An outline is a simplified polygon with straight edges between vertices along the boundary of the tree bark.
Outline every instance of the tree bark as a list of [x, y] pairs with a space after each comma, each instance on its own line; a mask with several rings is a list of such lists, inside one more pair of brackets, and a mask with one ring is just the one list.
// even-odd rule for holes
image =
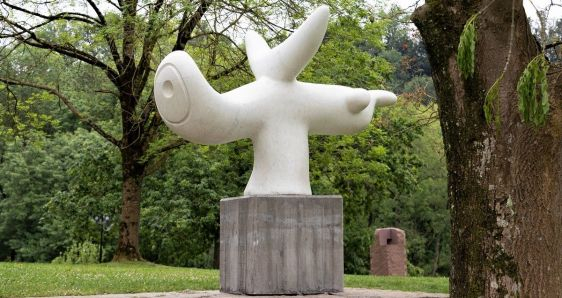
[[432, 276], [435, 276], [438, 268], [439, 267], [440, 253], [440, 239], [438, 236], [437, 238], [434, 251], [434, 259], [432, 269]]
[[123, 138], [122, 137], [120, 150], [121, 154], [122, 175], [123, 179], [122, 184], [122, 202], [120, 220], [118, 244], [112, 261], [138, 261], [143, 259], [139, 250], [139, 233], [140, 217], [141, 189], [146, 170], [146, 165], [141, 161], [143, 156], [147, 150], [151, 140], [147, 139], [141, 139], [141, 128], [135, 120], [133, 115], [138, 103], [138, 97], [135, 97], [132, 92], [134, 88], [130, 83], [133, 80], [128, 80], [129, 84], [124, 84], [123, 89], [129, 91], [121, 94], [120, 100]]
[[128, 150], [121, 150], [122, 161], [122, 172], [123, 177], [122, 188], [122, 203], [120, 220], [118, 244], [112, 261], [139, 261], [143, 259], [139, 250], [139, 235], [140, 215], [141, 189], [145, 167], [138, 163], [135, 152]]
[[218, 269], [219, 269], [220, 263], [220, 235], [215, 235], [215, 240], [213, 246], [213, 268]]
[[[428, 1], [411, 16], [426, 44], [438, 99], [449, 177], [448, 185], [452, 230], [452, 267], [450, 279], [451, 297], [562, 297], [562, 115], [560, 106], [562, 81], [559, 70], [552, 69], [549, 78], [551, 110], [547, 124], [540, 129], [522, 122], [518, 110], [516, 88], [520, 75], [530, 60], [540, 52], [529, 26], [521, 1], [502, 0], [490, 1], [444, 1]], [[465, 22], [477, 11], [482, 11], [477, 20], [476, 64], [474, 76], [466, 80], [461, 77], [456, 60], [457, 45]], [[503, 71], [508, 62], [499, 97], [501, 123], [498, 127], [486, 123], [483, 109], [486, 93]], [[514, 34], [511, 40], [512, 4], [514, 9]]]

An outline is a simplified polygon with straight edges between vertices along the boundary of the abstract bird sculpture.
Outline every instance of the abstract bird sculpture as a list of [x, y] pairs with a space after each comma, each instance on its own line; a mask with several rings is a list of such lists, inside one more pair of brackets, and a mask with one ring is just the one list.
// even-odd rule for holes
[[319, 49], [328, 25], [329, 11], [328, 6], [321, 6], [285, 41], [271, 50], [264, 39], [255, 32], [249, 32], [246, 36], [246, 49], [250, 65], [256, 81], [220, 95], [210, 86], [191, 57], [183, 51], [176, 51], [166, 56], [159, 66], [155, 78], [155, 97], [158, 110], [168, 127], [186, 140], [201, 144], [221, 144], [247, 138], [252, 140], [254, 148], [254, 159], [253, 170], [245, 191], [244, 195], [270, 195], [287, 194], [310, 195], [308, 134], [348, 134], [358, 132], [367, 127], [372, 118], [375, 106], [386, 106], [396, 102], [396, 96], [389, 91], [360, 89], [334, 85], [328, 85], [300, 82], [295, 79]]

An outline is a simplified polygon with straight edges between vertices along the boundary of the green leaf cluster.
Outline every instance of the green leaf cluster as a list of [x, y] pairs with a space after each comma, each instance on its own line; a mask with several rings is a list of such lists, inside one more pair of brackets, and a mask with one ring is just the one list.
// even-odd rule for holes
[[371, 52], [378, 57], [383, 58], [389, 62], [394, 70], [386, 81], [386, 88], [398, 94], [410, 93], [412, 94], [416, 93], [416, 98], [428, 102], [435, 98], [435, 93], [431, 79], [431, 69], [423, 40], [419, 38], [410, 25], [409, 14], [404, 12], [403, 8], [397, 5], [398, 4], [387, 3], [392, 5], [387, 12], [383, 11], [377, 13], [377, 17], [381, 19], [385, 26], [383, 34], [385, 46], [382, 50], [375, 49]]
[[484, 107], [483, 108], [485, 116], [486, 122], [489, 124], [493, 122], [498, 129], [501, 123], [499, 95], [500, 86], [504, 76], [503, 71], [500, 76], [494, 83], [486, 95]]
[[82, 243], [75, 243], [62, 255], [52, 260], [52, 263], [58, 263], [81, 264], [88, 264], [97, 263], [99, 255], [98, 245], [95, 244], [89, 241], [86, 241]]
[[218, 249], [219, 231], [219, 202], [222, 198], [239, 196], [243, 191], [251, 170], [252, 160], [252, 149], [248, 140], [219, 146], [204, 146], [189, 144], [170, 155], [157, 172], [145, 179], [144, 185], [141, 224], [141, 250], [145, 259], [158, 263], [178, 266], [213, 267], [213, 249]]
[[[39, 142], [32, 143], [20, 139], [11, 143], [0, 143], [0, 226], [0, 260], [11, 259], [22, 261], [49, 261], [69, 250], [74, 243], [99, 242], [100, 229], [92, 217], [102, 213], [110, 216], [113, 223], [118, 221], [120, 196], [119, 177], [121, 169], [118, 165], [119, 156], [112, 146], [95, 133], [80, 129], [73, 133], [58, 133]], [[108, 228], [104, 250], [110, 251], [115, 244], [118, 225], [114, 224]]]
[[60, 121], [52, 116], [46, 113], [46, 106], [52, 105], [55, 100], [53, 96], [46, 92], [36, 92], [30, 94], [26, 92], [19, 92], [12, 90], [7, 91], [6, 86], [0, 86], [0, 92], [5, 93], [5, 97], [0, 99], [0, 124], [5, 128], [0, 130], [0, 140], [8, 141], [23, 137], [29, 139], [41, 139], [46, 133], [53, 132], [60, 125]]
[[544, 55], [541, 53], [530, 61], [520, 78], [517, 85], [517, 92], [519, 97], [518, 106], [523, 122], [531, 123], [537, 126], [542, 126], [546, 121], [547, 116], [550, 109], [548, 89], [547, 73], [549, 68], [549, 64]]
[[475, 14], [467, 21], [461, 34], [457, 54], [457, 63], [459, 67], [461, 73], [464, 78], [467, 79], [473, 76], [475, 67], [475, 52], [477, 35], [475, 25], [475, 21], [479, 14]]
[[382, 22], [364, 23], [361, 19], [349, 17], [343, 17], [329, 25], [325, 40], [320, 49], [313, 59], [300, 75], [298, 80], [309, 82], [329, 84], [337, 84], [368, 89], [382, 89], [382, 84], [392, 71], [392, 66], [384, 59], [370, 54], [374, 51], [383, 47], [383, 35], [385, 26]]

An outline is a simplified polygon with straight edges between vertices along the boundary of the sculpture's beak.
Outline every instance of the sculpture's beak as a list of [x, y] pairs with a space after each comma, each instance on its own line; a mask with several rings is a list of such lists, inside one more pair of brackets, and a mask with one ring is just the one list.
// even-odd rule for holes
[[371, 98], [375, 100], [375, 105], [376, 107], [380, 107], [392, 105], [396, 103], [397, 101], [397, 96], [393, 93], [388, 91], [380, 90], [370, 90], [369, 92], [371, 96]]

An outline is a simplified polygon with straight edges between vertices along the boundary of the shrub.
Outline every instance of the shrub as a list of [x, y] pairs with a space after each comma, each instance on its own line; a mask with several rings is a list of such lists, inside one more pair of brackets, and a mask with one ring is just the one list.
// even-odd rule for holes
[[98, 246], [88, 241], [80, 243], [73, 243], [65, 253], [58, 257], [52, 260], [52, 263], [60, 263], [81, 264], [98, 263]]

